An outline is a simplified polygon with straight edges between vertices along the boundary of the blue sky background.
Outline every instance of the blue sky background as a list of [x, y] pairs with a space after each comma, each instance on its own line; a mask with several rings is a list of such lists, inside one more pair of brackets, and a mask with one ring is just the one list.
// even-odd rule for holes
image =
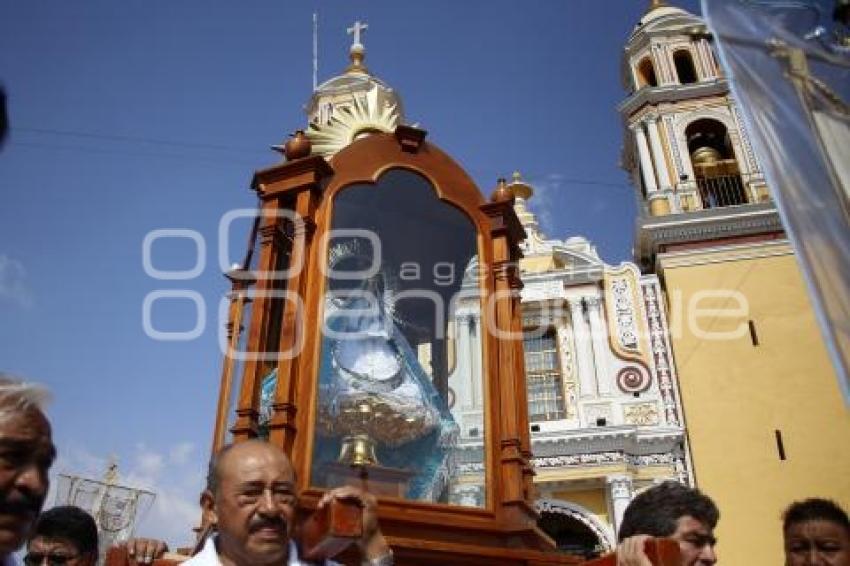
[[[454, 156], [488, 194], [498, 178], [519, 169], [538, 191], [532, 202], [549, 237], [587, 236], [609, 264], [630, 259], [635, 213], [635, 195], [618, 163], [623, 131], [615, 107], [625, 96], [620, 77], [620, 58], [625, 40], [649, 3], [638, 0], [359, 2], [214, 2], [209, 0], [34, 2], [0, 0], [0, 78], [7, 91], [12, 130], [0, 157], [0, 370], [47, 384], [55, 394], [50, 411], [61, 456], [56, 471], [101, 474], [110, 455], [117, 457], [125, 480], [157, 490], [159, 499], [142, 524], [141, 533], [184, 544], [198, 515], [196, 503], [208, 454], [221, 361], [217, 340], [217, 308], [228, 286], [218, 266], [217, 226], [224, 213], [256, 204], [248, 185], [252, 172], [279, 160], [267, 147], [306, 123], [302, 108], [311, 94], [312, 12], [319, 11], [319, 80], [325, 80], [345, 69], [350, 38], [344, 31], [356, 19], [367, 21], [367, 66], [402, 95], [408, 119], [429, 131], [429, 139]], [[181, 342], [152, 341], [142, 330], [142, 304], [147, 294], [160, 289], [196, 291], [204, 298], [206, 323], [198, 339]], [[206, 241], [203, 272], [190, 281], [156, 281], [143, 270], [142, 241], [151, 230], [173, 228], [199, 231]], [[190, 269], [197, 261], [191, 240], [159, 240], [152, 248], [153, 265], [160, 269]], [[193, 303], [174, 300], [155, 304], [152, 322], [158, 330], [189, 330], [197, 322]], [[233, 245], [241, 254], [246, 238], [247, 222], [234, 225]], [[698, 14], [695, 0], [675, 3]]]

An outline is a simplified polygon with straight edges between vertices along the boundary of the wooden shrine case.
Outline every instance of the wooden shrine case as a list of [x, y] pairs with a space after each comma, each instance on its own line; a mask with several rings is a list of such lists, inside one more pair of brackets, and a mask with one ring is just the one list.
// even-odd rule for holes
[[[352, 143], [328, 160], [308, 154], [257, 172], [252, 183], [261, 207], [245, 265], [230, 274], [234, 285], [229, 325], [230, 349], [225, 361], [214, 448], [221, 447], [229, 420], [233, 377], [240, 377], [231, 432], [235, 441], [264, 436], [290, 454], [296, 470], [304, 511], [310, 512], [325, 489], [352, 482], [378, 494], [381, 526], [394, 551], [397, 564], [566, 564], [580, 561], [555, 551], [553, 542], [536, 526], [520, 311], [519, 243], [524, 237], [509, 190], [497, 190], [488, 202], [465, 172], [418, 129], [401, 125], [394, 133], [372, 133]], [[484, 412], [468, 411], [470, 395], [483, 399]]]

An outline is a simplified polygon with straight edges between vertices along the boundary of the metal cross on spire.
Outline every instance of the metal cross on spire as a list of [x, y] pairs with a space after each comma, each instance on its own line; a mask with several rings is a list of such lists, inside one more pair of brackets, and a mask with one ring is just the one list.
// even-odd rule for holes
[[347, 33], [353, 35], [353, 46], [362, 46], [361, 37], [361, 33], [368, 29], [368, 24], [363, 23], [359, 21], [355, 21], [354, 25], [347, 29]]

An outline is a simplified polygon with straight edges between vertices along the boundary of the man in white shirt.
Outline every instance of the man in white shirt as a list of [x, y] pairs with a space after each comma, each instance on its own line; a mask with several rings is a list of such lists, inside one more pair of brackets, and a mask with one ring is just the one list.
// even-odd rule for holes
[[56, 451], [52, 441], [50, 424], [40, 408], [47, 395], [46, 391], [39, 386], [21, 382], [0, 374], [0, 565], [13, 564], [12, 554], [24, 543], [43, 505], [48, 489], [48, 471], [54, 460]]
[[[219, 453], [211, 465], [207, 488], [200, 498], [205, 522], [216, 526], [216, 535], [209, 538], [201, 552], [182, 566], [295, 566], [305, 564], [299, 557], [299, 550], [292, 538], [297, 505], [297, 496], [294, 470], [287, 456], [280, 448], [261, 440], [251, 440], [227, 446]], [[322, 507], [335, 498], [357, 500], [363, 509], [363, 537], [358, 543], [366, 565], [387, 566], [392, 565], [392, 553], [378, 526], [375, 497], [352, 487], [344, 487], [328, 492], [318, 505]]]

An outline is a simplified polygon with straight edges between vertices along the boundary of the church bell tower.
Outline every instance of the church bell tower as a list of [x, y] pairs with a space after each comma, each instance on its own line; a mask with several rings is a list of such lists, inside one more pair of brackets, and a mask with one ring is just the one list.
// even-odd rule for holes
[[[701, 18], [658, 0], [654, 0], [626, 42], [622, 64], [622, 80], [628, 96], [619, 106], [625, 132], [622, 164], [637, 191], [639, 206], [634, 254], [643, 272], [658, 274], [665, 294], [695, 483], [715, 500], [721, 510], [718, 553], [724, 562], [766, 565], [782, 562], [780, 513], [791, 501], [816, 495], [846, 501], [850, 494], [850, 451], [835, 449], [850, 440], [850, 416], [845, 409], [793, 249], [784, 230], [737, 103], [717, 59], [709, 32]], [[761, 549], [757, 558], [752, 555], [752, 547]]]

